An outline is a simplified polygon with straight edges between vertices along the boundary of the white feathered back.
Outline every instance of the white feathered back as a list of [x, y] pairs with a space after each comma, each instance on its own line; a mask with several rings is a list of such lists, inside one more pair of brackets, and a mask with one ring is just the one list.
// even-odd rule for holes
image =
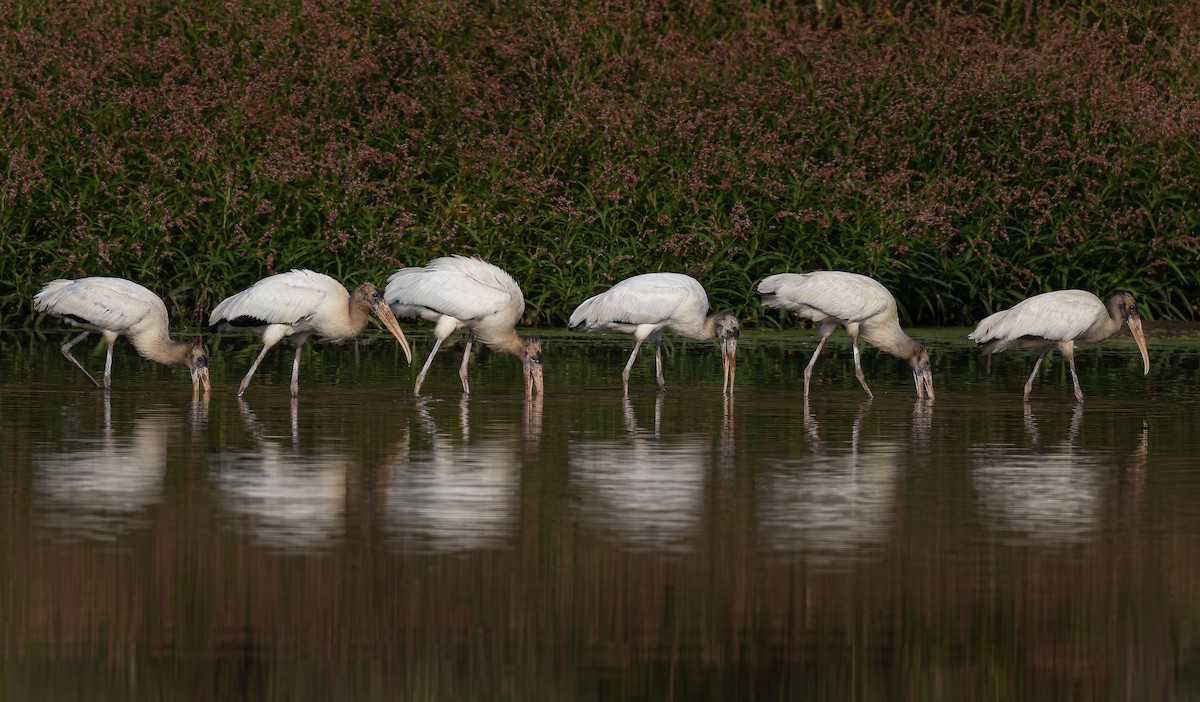
[[1108, 312], [1103, 302], [1091, 292], [1080, 290], [1064, 290], [1040, 294], [1026, 299], [1007, 309], [993, 314], [982, 320], [968, 337], [981, 345], [988, 345], [988, 351], [997, 352], [1024, 342], [1034, 342], [1045, 339], [1050, 340], [1079, 339], [1099, 320], [1108, 319]]
[[225, 299], [210, 313], [209, 324], [215, 326], [241, 318], [251, 318], [267, 324], [296, 324], [324, 306], [331, 305], [345, 309], [349, 303], [349, 294], [339, 282], [329, 276], [308, 270], [294, 270], [262, 279], [247, 289]]
[[896, 307], [895, 299], [885, 286], [867, 276], [841, 271], [816, 271], [803, 274], [785, 273], [769, 276], [758, 284], [758, 292], [764, 296], [762, 302], [769, 307], [787, 309], [806, 319], [816, 322], [831, 318], [840, 322], [860, 322]]
[[675, 273], [651, 273], [634, 276], [621, 281], [608, 290], [592, 297], [579, 305], [571, 315], [569, 325], [572, 329], [590, 332], [605, 329], [624, 330], [641, 325], [667, 325], [673, 317], [686, 319], [703, 320], [709, 309], [707, 294], [699, 282], [687, 275]]
[[33, 299], [36, 311], [64, 318], [74, 325], [99, 331], [106, 330], [126, 334], [141, 324], [161, 324], [165, 327], [168, 315], [165, 305], [158, 296], [143, 286], [125, 279], [104, 277], [89, 277], [76, 280], [57, 279], [47, 283]]
[[419, 317], [435, 322], [443, 314], [465, 322], [495, 317], [495, 322], [515, 326], [524, 314], [525, 304], [521, 288], [508, 273], [496, 266], [479, 259], [461, 256], [435, 258], [423, 267], [409, 267], [398, 270], [390, 276], [385, 291], [385, 298], [396, 317]]

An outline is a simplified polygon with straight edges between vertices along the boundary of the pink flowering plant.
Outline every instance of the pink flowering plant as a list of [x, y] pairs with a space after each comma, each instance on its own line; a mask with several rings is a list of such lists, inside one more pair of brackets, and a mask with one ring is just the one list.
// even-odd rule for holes
[[32, 320], [31, 296], [48, 278], [93, 275], [127, 276], [158, 290], [185, 324], [198, 325], [217, 300], [271, 273], [307, 266], [354, 284], [448, 253], [477, 254], [511, 271], [527, 292], [529, 324], [558, 325], [583, 298], [628, 275], [661, 269], [691, 273], [749, 323], [779, 323], [757, 304], [752, 286], [768, 273], [833, 267], [872, 275], [896, 291], [906, 323], [963, 324], [1033, 293], [1064, 287], [1133, 291], [1147, 316], [1195, 319], [1200, 298], [1200, 165], [1196, 49], [1200, 44], [1200, 6], [1194, 3], [1122, 2], [795, 2], [505, 3], [363, 0], [152, 2], [148, 0], [16, 0], [0, 4], [0, 311], [7, 326]]

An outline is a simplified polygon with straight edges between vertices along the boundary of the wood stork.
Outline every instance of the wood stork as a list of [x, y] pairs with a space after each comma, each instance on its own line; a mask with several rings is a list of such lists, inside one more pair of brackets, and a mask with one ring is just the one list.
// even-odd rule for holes
[[1074, 343], [1097, 343], [1115, 335], [1127, 324], [1142, 357], [1145, 375], [1149, 370], [1149, 361], [1141, 322], [1133, 296], [1126, 292], [1114, 294], [1102, 302], [1095, 294], [1080, 290], [1063, 290], [1040, 294], [1022, 301], [1010, 308], [987, 316], [968, 337], [973, 340], [987, 353], [996, 353], [1011, 347], [1039, 349], [1039, 355], [1024, 389], [1024, 399], [1028, 401], [1034, 379], [1044, 358], [1051, 350], [1058, 348], [1067, 360], [1074, 386], [1076, 401], [1084, 402], [1074, 362]]
[[526, 398], [543, 394], [543, 378], [541, 344], [537, 339], [517, 335], [515, 328], [524, 313], [525, 305], [521, 289], [507, 272], [480, 259], [461, 256], [435, 258], [423, 267], [409, 267], [398, 270], [390, 276], [385, 291], [385, 298], [396, 317], [421, 318], [434, 323], [435, 344], [416, 380], [413, 394], [418, 394], [434, 357], [442, 344], [456, 329], [467, 327], [468, 336], [459, 374], [464, 393], [469, 393], [467, 366], [475, 337], [493, 349], [515, 356], [523, 365]]
[[708, 316], [709, 305], [706, 292], [699, 282], [686, 275], [675, 273], [648, 273], [634, 276], [621, 281], [608, 290], [590, 298], [576, 308], [569, 319], [571, 330], [591, 332], [607, 330], [634, 335], [635, 345], [622, 374], [624, 390], [627, 395], [630, 371], [643, 342], [650, 338], [655, 347], [656, 378], [660, 389], [665, 388], [661, 350], [661, 340], [664, 327], [686, 337], [699, 340], [717, 339], [721, 347], [723, 371], [723, 393], [727, 395], [733, 392], [736, 370], [736, 348], [741, 326], [733, 313], [720, 311]]
[[36, 311], [65, 319], [68, 323], [86, 330], [61, 347], [62, 354], [84, 373], [97, 388], [101, 386], [72, 354], [71, 349], [93, 331], [102, 334], [107, 344], [103, 388], [110, 389], [114, 342], [120, 336], [127, 335], [141, 357], [167, 365], [176, 365], [188, 368], [191, 374], [194, 394], [202, 387], [207, 394], [210, 388], [207, 352], [201, 342], [177, 342], [170, 339], [168, 329], [168, 312], [162, 300], [147, 288], [126, 279], [105, 277], [90, 277], [74, 280], [59, 279], [50, 282], [33, 298]]
[[361, 285], [352, 293], [331, 277], [308, 270], [294, 270], [262, 279], [250, 287], [222, 301], [211, 313], [209, 321], [211, 331], [248, 330], [263, 337], [264, 347], [240, 384], [238, 396], [242, 396], [268, 350], [284, 338], [290, 338], [296, 350], [291, 383], [291, 395], [298, 396], [298, 373], [302, 347], [311, 335], [338, 342], [355, 337], [365, 328], [370, 311], [374, 313], [399, 343], [410, 363], [411, 349], [399, 325], [378, 289], [370, 283]]
[[851, 336], [856, 377], [869, 398], [874, 397], [863, 375], [857, 341], [860, 336], [875, 348], [907, 361], [911, 368], [918, 398], [935, 397], [929, 356], [923, 344], [907, 336], [900, 327], [895, 299], [888, 289], [873, 279], [859, 274], [837, 271], [817, 271], [803, 274], [784, 273], [768, 276], [756, 286], [765, 306], [786, 309], [819, 325], [821, 338], [804, 373], [804, 395], [808, 397], [813, 367], [828, 337], [841, 325]]

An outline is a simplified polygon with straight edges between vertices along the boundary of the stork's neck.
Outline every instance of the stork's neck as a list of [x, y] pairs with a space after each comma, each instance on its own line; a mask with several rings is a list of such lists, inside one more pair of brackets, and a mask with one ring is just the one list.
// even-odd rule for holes
[[1095, 343], [1117, 335], [1125, 324], [1125, 313], [1121, 308], [1110, 301], [1106, 306], [1107, 315], [1086, 331], [1077, 341], [1081, 343]]
[[872, 325], [860, 327], [860, 336], [869, 344], [880, 350], [898, 358], [907, 359], [917, 354], [920, 346], [919, 342], [906, 335], [897, 322], [892, 322], [881, 327]]
[[524, 342], [514, 329], [496, 336], [485, 336], [475, 332], [479, 340], [492, 349], [520, 357], [520, 351], [524, 346]]
[[344, 321], [334, 320], [327, 322], [326, 328], [322, 331], [321, 336], [335, 343], [352, 338], [361, 333], [368, 323], [370, 314], [370, 303], [356, 295], [351, 295], [348, 305], [348, 314]]
[[171, 340], [165, 331], [156, 331], [149, 333], [130, 336], [131, 342], [141, 357], [166, 365], [174, 365], [188, 367], [192, 345], [185, 342], [178, 342]]
[[705, 317], [703, 320], [696, 320], [689, 324], [673, 324], [669, 326], [671, 330], [680, 335], [689, 338], [699, 340], [709, 340], [718, 337], [717, 320], [716, 314]]
[[352, 294], [349, 304], [348, 325], [349, 326], [348, 333], [345, 338], [356, 336], [363, 331], [368, 323], [371, 309], [370, 304], [365, 300]]

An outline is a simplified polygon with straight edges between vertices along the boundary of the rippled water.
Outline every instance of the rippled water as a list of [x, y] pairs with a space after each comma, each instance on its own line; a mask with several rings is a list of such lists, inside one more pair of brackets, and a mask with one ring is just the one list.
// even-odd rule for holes
[[[223, 339], [213, 351], [214, 394], [209, 402], [193, 401], [185, 372], [153, 366], [119, 345], [112, 393], [96, 392], [58, 353], [59, 338], [12, 334], [0, 347], [0, 699], [814, 699], [1186, 699], [1200, 696], [1200, 408], [1200, 355], [1188, 342], [1153, 341], [1147, 377], [1128, 338], [1079, 353], [1086, 404], [1076, 406], [1063, 363], [1051, 361], [1027, 406], [1020, 393], [1034, 358], [1021, 352], [981, 358], [956, 332], [925, 333], [934, 361], [937, 402], [918, 402], [904, 364], [867, 350], [864, 367], [877, 398], [867, 402], [853, 377], [848, 343], [837, 336], [822, 356], [807, 407], [799, 391], [815, 332], [746, 334], [739, 348], [738, 391], [722, 399], [717, 345], [675, 341], [667, 348], [667, 393], [655, 391], [650, 356], [638, 363], [629, 399], [619, 389], [628, 340], [550, 334], [545, 341], [547, 397], [526, 403], [517, 362], [487, 351], [472, 363], [472, 396], [460, 394], [453, 346], [436, 363], [420, 399], [409, 393], [416, 372], [384, 338], [355, 346], [317, 345], [303, 357], [299, 400], [288, 397], [291, 353], [268, 358], [242, 402], [235, 387], [257, 350], [249, 339]], [[101, 348], [77, 352], [91, 368], [103, 365]]]

